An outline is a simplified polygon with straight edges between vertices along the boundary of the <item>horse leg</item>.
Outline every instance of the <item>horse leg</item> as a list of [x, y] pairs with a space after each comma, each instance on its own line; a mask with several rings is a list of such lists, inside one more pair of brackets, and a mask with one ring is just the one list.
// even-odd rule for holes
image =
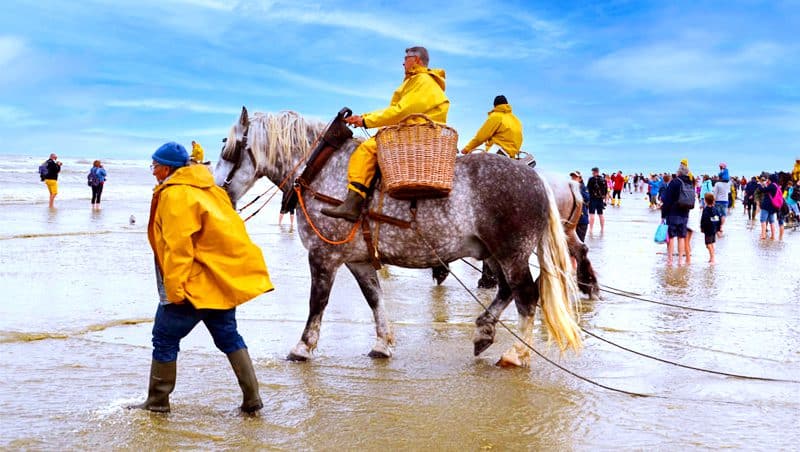
[[511, 301], [512, 292], [506, 281], [502, 273], [495, 263], [485, 259], [484, 262], [493, 268], [498, 281], [498, 289], [494, 299], [486, 311], [477, 318], [476, 323], [476, 329], [473, 340], [474, 346], [474, 355], [478, 356], [489, 347], [493, 344], [496, 330], [496, 324], [500, 316]]
[[376, 270], [370, 264], [362, 263], [347, 263], [346, 265], [355, 278], [367, 302], [372, 310], [376, 329], [377, 338], [375, 344], [369, 354], [370, 358], [388, 358], [392, 356], [391, 346], [394, 345], [394, 338], [390, 327], [388, 323]]
[[476, 285], [480, 288], [493, 288], [497, 286], [498, 282], [497, 277], [491, 266], [487, 265], [487, 262], [484, 260], [482, 267], [482, 274]]
[[322, 318], [329, 299], [331, 289], [340, 263], [334, 263], [326, 261], [321, 257], [317, 257], [314, 252], [309, 252], [309, 262], [311, 273], [311, 290], [309, 302], [309, 316], [300, 340], [288, 355], [287, 359], [293, 361], [305, 361], [311, 358], [311, 353], [317, 346]]
[[508, 280], [514, 294], [515, 303], [519, 317], [519, 334], [523, 342], [518, 341], [509, 349], [505, 351], [497, 363], [501, 367], [528, 367], [530, 363], [530, 357], [531, 351], [528, 346], [533, 340], [533, 329], [535, 309], [539, 299], [538, 281], [534, 282], [526, 262], [516, 262], [508, 273]]

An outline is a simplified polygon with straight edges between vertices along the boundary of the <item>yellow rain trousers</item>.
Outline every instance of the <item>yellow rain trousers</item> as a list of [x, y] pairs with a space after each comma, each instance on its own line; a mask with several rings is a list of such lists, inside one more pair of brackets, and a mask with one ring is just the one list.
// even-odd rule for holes
[[273, 290], [261, 250], [250, 239], [242, 220], [233, 208], [229, 198], [223, 189], [215, 185], [211, 173], [202, 165], [190, 165], [178, 169], [166, 180], [155, 188], [148, 227], [148, 238], [163, 276], [167, 299], [173, 303], [189, 302], [197, 309], [230, 309], [263, 293]]
[[[428, 116], [435, 122], [446, 123], [449, 106], [449, 101], [444, 92], [445, 88], [445, 72], [440, 69], [431, 69], [421, 66], [416, 66], [406, 76], [403, 82], [393, 94], [390, 104], [387, 108], [362, 115], [366, 128], [381, 127], [398, 124], [407, 116], [414, 113], [422, 113]], [[366, 196], [366, 190], [370, 185], [375, 174], [377, 163], [377, 143], [373, 136], [359, 145], [350, 158], [348, 170], [348, 189], [358, 192], [362, 197]], [[413, 119], [408, 122], [414, 123], [425, 122], [420, 119]]]
[[487, 152], [491, 146], [495, 144], [502, 148], [511, 158], [516, 158], [521, 148], [523, 140], [522, 125], [520, 121], [512, 112], [512, 107], [506, 103], [495, 107], [488, 114], [488, 118], [473, 138], [464, 148], [468, 153], [485, 142]]

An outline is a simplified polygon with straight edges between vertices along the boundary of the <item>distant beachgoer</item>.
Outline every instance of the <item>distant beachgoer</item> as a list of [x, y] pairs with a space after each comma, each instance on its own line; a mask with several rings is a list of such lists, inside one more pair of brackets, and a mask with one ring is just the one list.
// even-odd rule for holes
[[611, 176], [612, 186], [613, 191], [612, 198], [612, 206], [620, 207], [621, 203], [621, 193], [624, 188], [625, 180], [621, 170], [615, 174]]
[[774, 205], [772, 200], [780, 189], [777, 184], [778, 178], [776, 174], [771, 174], [767, 180], [762, 183], [762, 198], [760, 206], [761, 210], [760, 218], [761, 230], [760, 240], [766, 240], [767, 223], [769, 225], [771, 236], [771, 240], [775, 240], [775, 226], [776, 216], [778, 209]]
[[716, 237], [720, 224], [720, 218], [717, 210], [715, 206], [715, 199], [713, 193], [706, 193], [704, 197], [705, 208], [704, 206], [701, 216], [700, 225], [701, 232], [703, 232], [705, 236], [705, 244], [709, 252], [709, 263], [715, 263], [715, 245]]
[[790, 185], [787, 191], [787, 195], [785, 201], [791, 212], [793, 212], [796, 218], [800, 220], [800, 181], [796, 181], [795, 185]]
[[495, 144], [501, 149], [497, 153], [513, 158], [517, 158], [523, 143], [523, 126], [519, 119], [512, 112], [512, 108], [504, 95], [497, 95], [493, 102], [493, 109], [489, 112], [486, 121], [462, 150], [462, 154], [469, 154], [474, 149], [484, 143], [487, 152]]
[[653, 210], [658, 209], [658, 205], [659, 201], [658, 197], [659, 193], [662, 183], [658, 178], [656, 174], [651, 174], [648, 183], [649, 208]]
[[152, 172], [159, 183], [154, 190], [148, 227], [148, 237], [155, 256], [157, 285], [160, 299], [153, 328], [153, 349], [148, 396], [143, 404], [131, 407], [164, 413], [170, 411], [169, 396], [175, 387], [177, 359], [180, 341], [200, 322], [204, 322], [218, 349], [227, 355], [243, 394], [242, 412], [252, 413], [263, 407], [252, 362], [243, 339], [237, 331], [236, 306], [273, 289], [261, 250], [250, 240], [242, 220], [233, 208], [225, 191], [216, 185], [209, 171], [200, 165], [190, 165], [188, 152], [181, 145], [171, 142], [161, 146], [152, 156]]
[[[729, 171], [727, 167], [727, 164], [723, 162], [722, 161], [719, 165], [720, 171], [718, 174], [719, 180], [726, 183], [730, 181]], [[720, 201], [717, 197], [716, 202]]]
[[59, 174], [61, 170], [62, 162], [58, 161], [58, 157], [55, 153], [51, 153], [49, 158], [45, 163], [46, 171], [43, 175], [43, 180], [48, 189], [49, 195], [49, 207], [54, 209], [54, 201], [58, 193], [58, 184], [57, 182]]
[[757, 208], [755, 196], [756, 192], [759, 187], [758, 181], [754, 175], [746, 185], [744, 191], [744, 204], [747, 216], [751, 220], [755, 220], [755, 217]]
[[95, 160], [92, 167], [89, 172], [88, 179], [89, 186], [91, 187], [92, 193], [91, 201], [93, 210], [100, 210], [101, 197], [105, 181], [106, 181], [107, 173], [100, 160]]
[[[675, 242], [677, 242], [678, 260], [678, 265], [681, 265], [681, 259], [685, 259], [686, 264], [690, 264], [690, 251], [687, 250], [688, 220], [690, 208], [683, 206], [679, 203], [680, 195], [685, 185], [693, 186], [688, 165], [688, 161], [684, 158], [681, 162], [676, 172], [676, 178], [672, 179], [665, 190], [662, 198], [663, 206], [663, 210], [666, 214], [666, 221], [668, 226], [667, 259], [667, 264], [672, 264]], [[692, 200], [694, 200], [694, 195], [692, 195]]]
[[719, 179], [714, 183], [713, 192], [715, 200], [715, 205], [719, 211], [720, 221], [718, 235], [721, 236], [725, 233], [723, 231], [728, 211], [728, 198], [730, 191], [729, 184]]
[[795, 182], [800, 181], [800, 156], [799, 156], [795, 159], [795, 163], [792, 172], [792, 180]]
[[195, 141], [191, 141], [192, 149], [190, 159], [192, 163], [200, 164], [204, 164], [204, 150], [200, 144]]
[[295, 212], [296, 207], [294, 206], [290, 206], [292, 207], [286, 207], [285, 209], [282, 207], [279, 214], [278, 223], [279, 227], [281, 225], [285, 214], [289, 213], [290, 225], [290, 229], [292, 229], [293, 228]]
[[605, 179], [599, 174], [599, 169], [595, 166], [592, 170], [592, 176], [587, 183], [587, 187], [590, 197], [588, 209], [589, 213], [589, 234], [592, 234], [595, 220], [595, 216], [599, 216], [601, 235], [604, 231], [604, 222], [603, 211], [605, 207], [605, 200], [607, 193], [607, 187]]
[[583, 181], [580, 171], [576, 170], [570, 173], [571, 179], [579, 184], [583, 203], [582, 208], [581, 216], [576, 227], [576, 233], [582, 242], [585, 242], [585, 238], [589, 222], [589, 207], [590, 197], [589, 192]]
[[711, 177], [707, 175], [702, 175], [702, 182], [700, 188], [699, 198], [701, 201], [705, 199], [705, 193], [713, 193], [713, 184], [711, 180]]

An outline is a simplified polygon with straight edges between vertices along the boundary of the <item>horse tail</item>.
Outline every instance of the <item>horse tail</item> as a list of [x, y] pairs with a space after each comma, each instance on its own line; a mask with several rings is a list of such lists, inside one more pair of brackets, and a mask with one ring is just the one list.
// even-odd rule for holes
[[547, 329], [550, 339], [556, 342], [562, 351], [568, 348], [578, 351], [581, 347], [580, 330], [577, 323], [577, 316], [579, 300], [578, 289], [571, 271], [571, 265], [567, 244], [554, 194], [549, 184], [543, 181], [547, 196], [548, 208], [547, 228], [541, 235], [539, 242], [537, 255], [540, 268], [539, 284], [540, 304], [543, 315], [543, 322]]

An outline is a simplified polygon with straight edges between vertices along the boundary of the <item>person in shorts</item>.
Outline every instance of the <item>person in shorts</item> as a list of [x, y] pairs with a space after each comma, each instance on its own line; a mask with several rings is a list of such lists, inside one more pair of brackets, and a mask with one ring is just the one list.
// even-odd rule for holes
[[605, 207], [605, 201], [608, 191], [607, 185], [605, 179], [599, 174], [599, 168], [595, 167], [592, 170], [592, 176], [587, 183], [587, 187], [590, 196], [588, 209], [589, 213], [589, 234], [592, 234], [596, 215], [599, 216], [601, 231], [601, 235], [604, 231], [604, 222], [603, 211]]

